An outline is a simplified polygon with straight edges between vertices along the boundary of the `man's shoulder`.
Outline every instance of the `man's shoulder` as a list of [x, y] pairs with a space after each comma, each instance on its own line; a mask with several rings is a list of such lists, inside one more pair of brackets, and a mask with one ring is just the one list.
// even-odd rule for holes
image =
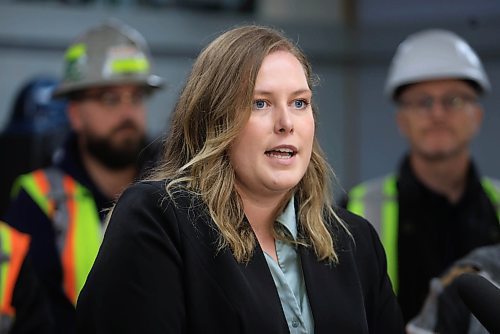
[[397, 178], [395, 173], [388, 173], [386, 174], [371, 178], [363, 181], [355, 185], [350, 189], [352, 189], [360, 187], [364, 187], [372, 185], [379, 184], [385, 182], [389, 179], [393, 178]]
[[395, 173], [391, 173], [369, 179], [357, 184], [351, 188], [348, 192], [348, 198], [354, 198], [363, 197], [368, 194], [375, 193], [383, 193], [396, 191], [395, 186], [396, 188], [397, 176]]
[[26, 190], [31, 194], [40, 192], [43, 195], [54, 194], [54, 191], [65, 190], [67, 187], [69, 181], [77, 185], [80, 184], [74, 177], [58, 167], [52, 166], [47, 167], [38, 169], [19, 175], [14, 182], [12, 190], [12, 196], [15, 196], [22, 189]]
[[53, 165], [45, 167], [36, 169], [20, 174], [17, 178], [18, 180], [23, 178], [32, 177], [37, 177], [41, 175], [45, 175], [49, 176], [49, 175], [57, 177], [69, 176], [69, 177], [73, 178], [72, 176], [62, 169], [56, 166]]
[[[339, 231], [340, 229], [336, 230], [337, 240], [345, 242], [351, 240], [355, 246], [356, 253], [361, 253], [370, 257], [374, 254], [370, 254], [373, 250], [374, 243], [379, 243], [377, 233], [371, 223], [363, 217], [356, 214], [348, 210], [337, 207], [336, 212], [347, 229], [344, 231]], [[339, 234], [349, 235], [350, 237], [338, 238]]]
[[487, 176], [482, 176], [480, 179], [480, 180], [484, 187], [485, 183], [489, 183], [493, 186], [498, 190], [500, 190], [500, 179], [498, 179], [493, 177]]

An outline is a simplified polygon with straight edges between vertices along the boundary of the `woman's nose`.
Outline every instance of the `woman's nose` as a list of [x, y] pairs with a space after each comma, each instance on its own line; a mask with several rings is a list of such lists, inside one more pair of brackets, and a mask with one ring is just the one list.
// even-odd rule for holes
[[285, 107], [280, 107], [276, 109], [276, 113], [275, 130], [278, 133], [292, 133], [294, 128], [293, 126], [293, 122], [287, 106], [283, 106]]

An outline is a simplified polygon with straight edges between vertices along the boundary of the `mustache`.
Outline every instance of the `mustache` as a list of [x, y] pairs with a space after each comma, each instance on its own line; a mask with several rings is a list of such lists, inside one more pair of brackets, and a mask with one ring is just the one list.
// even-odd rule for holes
[[138, 131], [139, 131], [139, 127], [136, 123], [131, 120], [126, 120], [114, 128], [111, 132], [113, 134], [122, 130], [126, 130], [131, 129]]

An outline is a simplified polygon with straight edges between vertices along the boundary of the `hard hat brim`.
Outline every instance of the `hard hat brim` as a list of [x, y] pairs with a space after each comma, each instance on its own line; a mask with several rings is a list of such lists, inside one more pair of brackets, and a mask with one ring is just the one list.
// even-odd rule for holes
[[102, 80], [88, 81], [83, 81], [72, 83], [63, 83], [53, 91], [52, 98], [63, 98], [75, 92], [87, 89], [124, 85], [131, 85], [144, 86], [153, 89], [161, 89], [164, 85], [164, 79], [156, 75], [149, 75], [148, 77], [142, 78], [133, 77], [129, 78], [119, 78], [108, 80], [104, 82]]
[[394, 99], [396, 91], [401, 87], [407, 85], [415, 84], [428, 81], [440, 80], [447, 79], [470, 80], [477, 84], [481, 94], [488, 94], [491, 90], [491, 86], [486, 76], [474, 71], [468, 71], [466, 74], [465, 71], [460, 73], [451, 71], [447, 73], [443, 71], [439, 72], [421, 73], [410, 75], [405, 78], [398, 78], [398, 80], [388, 81], [384, 90], [384, 94], [390, 99]]

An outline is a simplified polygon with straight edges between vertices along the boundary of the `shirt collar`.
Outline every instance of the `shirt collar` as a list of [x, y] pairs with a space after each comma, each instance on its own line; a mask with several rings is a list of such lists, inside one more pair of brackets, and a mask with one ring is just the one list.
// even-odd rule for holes
[[398, 179], [399, 186], [401, 189], [405, 189], [405, 193], [410, 195], [413, 198], [424, 198], [428, 201], [433, 200], [444, 201], [454, 206], [458, 205], [459, 203], [463, 203], [470, 199], [470, 196], [476, 196], [477, 192], [481, 192], [482, 186], [480, 182], [480, 175], [473, 161], [469, 159], [469, 163], [464, 191], [459, 201], [455, 204], [451, 204], [443, 194], [437, 193], [426, 186], [418, 179], [410, 163], [409, 154], [406, 154], [403, 159], [400, 165], [400, 175]]
[[294, 201], [294, 196], [292, 196], [289, 201], [287, 205], [281, 214], [277, 217], [276, 221], [286, 228], [293, 238], [295, 241], [297, 238], [297, 226], [295, 210]]

